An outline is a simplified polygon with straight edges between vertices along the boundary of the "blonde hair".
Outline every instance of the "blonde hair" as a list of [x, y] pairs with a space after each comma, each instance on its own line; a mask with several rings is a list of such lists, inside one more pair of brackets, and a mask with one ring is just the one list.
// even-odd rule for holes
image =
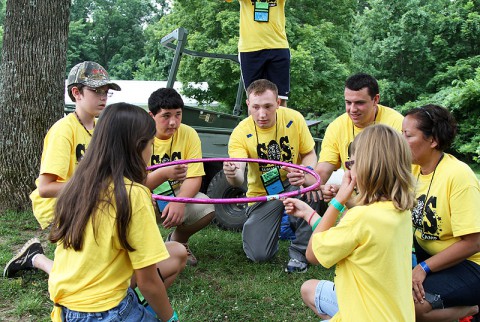
[[414, 181], [411, 171], [411, 163], [412, 161], [411, 152], [407, 143], [401, 134], [389, 126], [379, 124], [368, 127], [357, 136], [352, 144], [352, 154], [354, 158], [357, 177], [357, 185], [359, 192], [356, 198], [356, 204], [366, 205], [386, 199], [392, 201], [396, 209], [403, 210], [412, 209], [416, 202], [414, 191]]

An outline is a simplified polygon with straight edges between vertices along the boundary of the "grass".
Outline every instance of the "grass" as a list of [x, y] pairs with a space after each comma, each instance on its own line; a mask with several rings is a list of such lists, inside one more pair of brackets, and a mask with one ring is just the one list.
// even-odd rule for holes
[[[269, 263], [255, 264], [247, 260], [243, 252], [240, 233], [221, 230], [212, 225], [193, 236], [189, 244], [200, 262], [196, 267], [187, 267], [168, 291], [171, 303], [183, 321], [318, 321], [317, 317], [302, 302], [299, 290], [301, 285], [305, 280], [313, 278], [333, 280], [333, 269], [327, 270], [319, 266], [311, 267], [306, 274], [287, 274], [283, 272], [284, 266], [288, 259], [288, 241], [281, 241], [278, 255]], [[40, 271], [27, 271], [13, 279], [0, 279], [0, 321], [50, 321], [49, 317], [52, 305], [48, 295], [48, 276]], [[40, 230], [31, 212], [8, 212], [2, 215], [2, 224], [0, 228], [0, 266], [2, 270], [13, 255], [29, 239], [36, 236], [40, 238], [48, 256], [52, 259], [54, 247], [46, 241], [46, 232]], [[161, 229], [163, 237], [167, 235], [167, 231]]]

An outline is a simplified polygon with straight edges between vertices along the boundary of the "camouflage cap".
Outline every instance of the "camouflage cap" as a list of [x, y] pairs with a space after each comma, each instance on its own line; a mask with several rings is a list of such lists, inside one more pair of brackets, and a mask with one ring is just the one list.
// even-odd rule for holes
[[74, 66], [70, 71], [67, 82], [67, 86], [74, 84], [82, 84], [94, 88], [102, 87], [103, 86], [108, 85], [110, 89], [119, 91], [121, 90], [120, 86], [110, 81], [109, 75], [105, 69], [99, 64], [95, 62], [89, 61], [85, 61]]

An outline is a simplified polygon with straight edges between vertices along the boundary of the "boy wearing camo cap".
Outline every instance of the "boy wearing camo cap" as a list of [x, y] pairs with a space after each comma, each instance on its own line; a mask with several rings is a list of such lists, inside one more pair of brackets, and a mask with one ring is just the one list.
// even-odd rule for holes
[[[67, 83], [68, 95], [75, 104], [75, 111], [67, 115], [55, 123], [49, 130], [45, 137], [41, 161], [40, 174], [36, 181], [37, 188], [30, 195], [34, 214], [42, 229], [48, 228], [53, 218], [55, 200], [62, 188], [72, 175], [76, 167], [83, 156], [90, 141], [95, 127], [96, 119], [107, 104], [107, 98], [114, 93], [110, 90], [120, 91], [121, 87], [111, 81], [107, 72], [100, 64], [90, 61], [85, 61], [74, 66], [69, 73]], [[17, 272], [26, 269], [38, 268], [49, 274], [54, 262], [45, 256], [40, 241], [35, 237], [26, 243], [17, 255], [9, 261], [4, 270], [4, 277], [14, 277]]]

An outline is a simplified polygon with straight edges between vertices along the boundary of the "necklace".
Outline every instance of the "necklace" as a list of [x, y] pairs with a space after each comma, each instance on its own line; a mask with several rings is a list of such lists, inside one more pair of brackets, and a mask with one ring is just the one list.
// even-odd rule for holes
[[[442, 160], [444, 156], [443, 152], [437, 163], [435, 166], [430, 182], [428, 187], [427, 192], [423, 206], [421, 214], [422, 216], [423, 217], [428, 199], [429, 194], [432, 184], [435, 174], [437, 168], [439, 164]], [[418, 185], [418, 181], [421, 173], [421, 169], [417, 177], [417, 181], [416, 185]]]
[[[92, 136], [92, 135], [88, 129], [87, 131], [87, 129], [79, 117], [76, 111], [74, 111], [74, 113], [77, 119], [87, 133], [91, 138]], [[95, 121], [94, 124], [93, 128], [95, 128]]]

